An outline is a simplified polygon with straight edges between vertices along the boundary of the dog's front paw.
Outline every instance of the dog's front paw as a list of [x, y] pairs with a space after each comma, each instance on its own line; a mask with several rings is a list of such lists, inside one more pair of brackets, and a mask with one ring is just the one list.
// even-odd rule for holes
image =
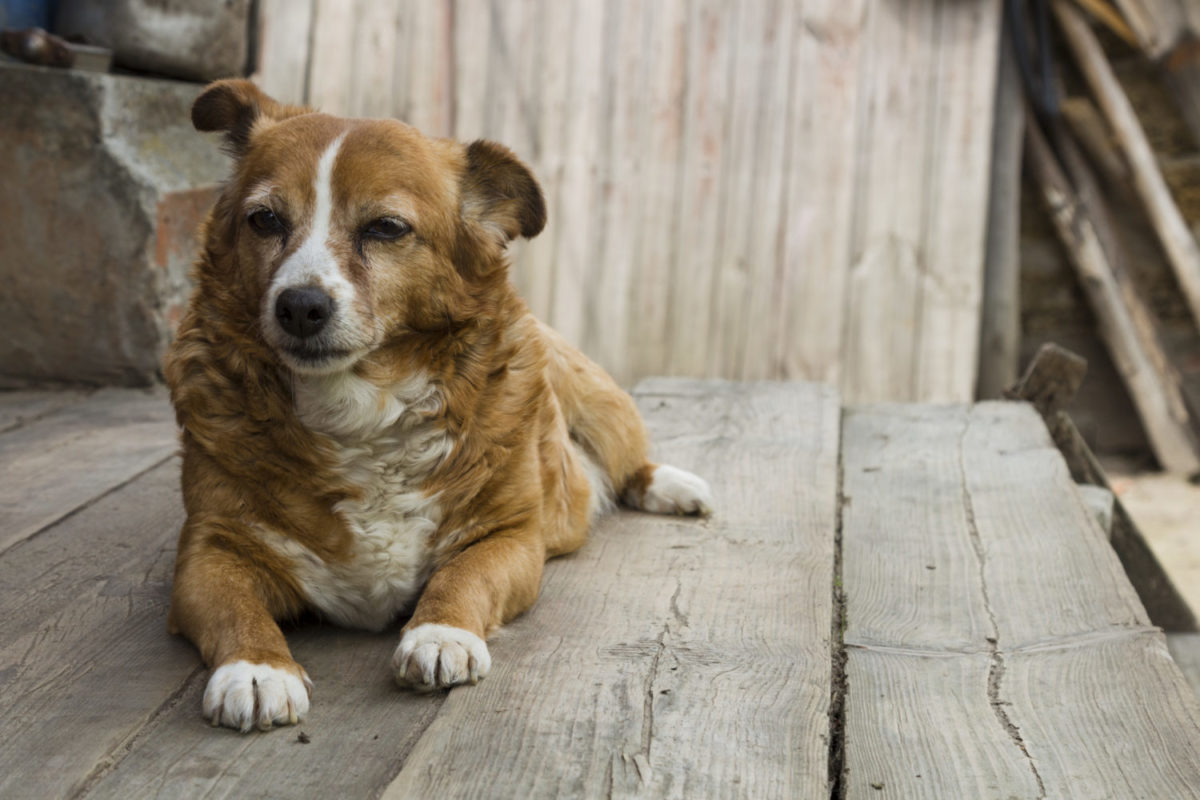
[[707, 515], [712, 513], [712, 492], [706, 481], [693, 473], [667, 465], [660, 465], [655, 468], [651, 480], [639, 502], [634, 498], [633, 505], [645, 511], [663, 514], [694, 514]]
[[312, 684], [304, 670], [294, 664], [294, 671], [265, 664], [254, 664], [241, 660], [222, 665], [212, 673], [205, 692], [203, 703], [204, 716], [215, 726], [224, 725], [247, 733], [255, 725], [261, 730], [268, 730], [274, 725], [297, 724], [309, 710]]
[[470, 682], [474, 684], [487, 675], [492, 664], [486, 643], [476, 635], [461, 628], [431, 623], [425, 623], [405, 632], [393, 656], [394, 675], [398, 684], [421, 691], [430, 691]]

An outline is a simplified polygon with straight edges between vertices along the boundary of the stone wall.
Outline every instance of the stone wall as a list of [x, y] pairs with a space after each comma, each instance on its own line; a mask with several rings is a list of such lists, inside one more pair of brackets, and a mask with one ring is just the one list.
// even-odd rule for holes
[[55, 381], [135, 385], [152, 382], [159, 372], [161, 357], [182, 312], [188, 290], [187, 274], [197, 249], [196, 232], [229, 165], [215, 141], [192, 130], [189, 106], [202, 87], [198, 84], [4, 64], [0, 64], [0, 279], [0, 317], [6, 321], [0, 343], [0, 383]]

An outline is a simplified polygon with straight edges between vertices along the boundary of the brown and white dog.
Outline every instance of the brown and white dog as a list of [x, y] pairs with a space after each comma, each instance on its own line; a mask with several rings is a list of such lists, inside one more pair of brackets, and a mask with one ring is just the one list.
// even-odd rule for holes
[[545, 225], [544, 197], [528, 169], [500, 144], [430, 139], [398, 121], [343, 119], [277, 103], [244, 80], [213, 83], [198, 98], [191, 113], [197, 130], [223, 132], [236, 167], [203, 228], [203, 250], [194, 273], [197, 286], [164, 368], [182, 430], [185, 521], [179, 544], [168, 627], [193, 641], [212, 671], [202, 705], [211, 723], [246, 730], [296, 722], [308, 711], [311, 681], [291, 655], [277, 621], [311, 610], [341, 625], [377, 630], [410, 613], [391, 663], [398, 683], [424, 690], [477, 681], [491, 668], [485, 636], [535, 602], [545, 559], [580, 548], [591, 520], [617, 497], [640, 509], [665, 513], [708, 513], [711, 495], [705, 481], [683, 470], [648, 463], [643, 425], [632, 401], [604, 372], [531, 315], [507, 279], [507, 242], [536, 235]]

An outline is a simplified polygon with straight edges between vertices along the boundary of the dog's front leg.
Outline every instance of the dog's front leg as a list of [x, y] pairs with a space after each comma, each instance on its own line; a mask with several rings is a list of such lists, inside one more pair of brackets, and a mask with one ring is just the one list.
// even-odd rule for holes
[[181, 633], [196, 645], [211, 673], [203, 701], [204, 714], [214, 726], [223, 725], [247, 732], [254, 726], [264, 731], [276, 724], [296, 724], [308, 711], [312, 685], [305, 671], [293, 659], [276, 618], [291, 615], [298, 609], [298, 596], [287, 577], [274, 568], [273, 556], [236, 522], [210, 519], [200, 523], [189, 520], [181, 537], [168, 624], [172, 633]]
[[545, 546], [532, 530], [494, 533], [466, 548], [433, 574], [410, 620], [405, 626], [393, 659], [395, 679], [400, 685], [426, 691], [477, 681], [487, 675], [491, 662], [485, 638], [489, 632], [528, 609], [537, 597], [545, 556]]

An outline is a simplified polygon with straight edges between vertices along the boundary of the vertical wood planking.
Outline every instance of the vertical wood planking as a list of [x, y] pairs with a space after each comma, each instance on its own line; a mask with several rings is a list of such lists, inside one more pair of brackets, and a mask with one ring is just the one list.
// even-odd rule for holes
[[527, 288], [524, 296], [534, 314], [548, 323], [554, 319], [554, 286], [559, 268], [556, 241], [564, 222], [561, 218], [563, 209], [562, 189], [565, 153], [564, 136], [568, 116], [571, 112], [570, 73], [573, 62], [571, 48], [562, 44], [570, 41], [575, 23], [574, 16], [576, 3], [565, 0], [539, 0], [542, 4], [536, 16], [535, 40], [541, 68], [533, 109], [537, 122], [533, 129], [534, 147], [529, 157], [546, 199], [548, 218], [547, 226], [539, 236], [521, 247], [520, 260], [513, 268], [520, 274], [519, 285]]
[[842, 389], [849, 402], [914, 399], [914, 377], [924, 253], [921, 249], [927, 203], [925, 192], [929, 165], [934, 92], [940, 48], [944, 45], [937, 34], [949, 4], [919, 1], [869, 4], [865, 56], [861, 74], [864, 109], [860, 119], [858, 177], [856, 184], [855, 233], [844, 325]]
[[453, 56], [454, 64], [454, 137], [466, 143], [485, 136], [488, 100], [494, 88], [494, 73], [489, 68], [489, 54], [491, 38], [491, 0], [454, 0]]
[[583, 344], [584, 310], [591, 270], [602, 267], [594, 258], [594, 234], [597, 229], [598, 178], [604, 165], [600, 164], [601, 144], [600, 140], [602, 96], [604, 90], [603, 45], [604, 20], [610, 6], [606, 3], [576, 2], [570, 40], [571, 61], [568, 94], [569, 102], [561, 141], [562, 180], [556, 205], [559, 211], [558, 227], [555, 235], [554, 284], [550, 322], [572, 345]]
[[870, 54], [867, 38], [870, 17], [882, 13], [876, 4], [858, 0], [806, 0], [796, 11], [791, 27], [791, 88], [787, 111], [787, 149], [784, 161], [781, 229], [774, 235], [781, 252], [774, 277], [759, 273], [751, 299], [745, 377], [802, 377], [837, 384], [842, 371], [843, 341], [855, 209], [856, 169], [862, 146], [856, 135], [865, 102], [861, 77]]
[[684, 102], [685, 124], [679, 163], [680, 188], [676, 198], [676, 254], [670, 267], [670, 292], [668, 300], [668, 363], [663, 367], [671, 374], [702, 376], [709, 371], [709, 335], [720, 222], [722, 155], [725, 149], [732, 74], [730, 66], [738, 45], [738, 5], [715, 0], [695, 0], [688, 17], [686, 75]]
[[706, 372], [712, 375], [735, 374], [741, 361], [744, 338], [746, 304], [751, 266], [749, 259], [752, 238], [763, 233], [754, 226], [757, 195], [771, 195], [771, 175], [780, 176], [782, 171], [776, 168], [766, 175], [759, 169], [766, 161], [755, 157], [761, 132], [764, 107], [782, 98], [769, 94], [776, 86], [770, 80], [771, 60], [778, 55], [778, 42], [788, 40], [786, 28], [781, 35], [778, 3], [766, 0], [739, 3], [729, 14], [733, 21], [728, 31], [734, 42], [729, 60], [730, 90], [721, 155], [720, 190], [717, 197], [717, 242], [714, 255], [708, 338], [703, 344], [708, 354]]
[[399, 30], [399, 6], [395, 0], [355, 0], [355, 12], [353, 16], [353, 44], [351, 50], [351, 79], [346, 87], [349, 92], [349, 113], [355, 116], [378, 118], [394, 116], [394, 82], [403, 79], [403, 73], [397, 73], [394, 67]]
[[639, 375], [676, 372], [667, 352], [668, 308], [670, 293], [670, 270], [676, 247], [675, 225], [678, 171], [676, 167], [684, 133], [683, 97], [686, 80], [688, 7], [684, 0], [664, 0], [644, 5], [648, 31], [654, 34], [647, 39], [648, 74], [646, 107], [649, 118], [644, 137], [645, 168], [640, 188], [643, 194], [644, 210], [638, 223], [639, 233], [636, 260], [639, 276], [631, 296], [631, 317], [630, 340], [634, 345], [629, 355], [632, 374]]
[[358, 44], [355, 40], [355, 15], [353, 5], [345, 0], [315, 0], [313, 15], [310, 55], [307, 80], [308, 91], [306, 101], [311, 105], [327, 113], [345, 115], [351, 113], [351, 92], [348, 83], [353, 75], [354, 55]]
[[449, 136], [453, 134], [454, 101], [455, 87], [454, 83], [453, 0], [425, 0], [421, 2], [401, 4], [400, 24], [406, 46], [397, 50], [396, 59], [397, 69], [405, 69], [398, 75], [397, 83], [404, 86], [401, 105], [393, 112], [404, 121], [433, 136]]
[[306, 82], [310, 55], [309, 40], [312, 32], [314, 0], [260, 0], [259, 61], [253, 80], [268, 94], [283, 102], [297, 104], [306, 102]]
[[[977, 369], [993, 121], [1000, 24], [1001, 0], [976, 0], [972, 2], [941, 3], [942, 22], [938, 39], [940, 56], [931, 148], [923, 180], [930, 185], [921, 242], [923, 265], [920, 275], [920, 296], [912, 397], [927, 402], [965, 401], [974, 397]], [[962, 209], [974, 209], [977, 213], [963, 214]]]
[[644, 19], [647, 5], [639, 0], [615, 0], [609, 4], [604, 43], [605, 101], [601, 120], [605, 170], [599, 177], [596, 235], [597, 251], [586, 279], [584, 349], [623, 386], [633, 381], [628, 358], [631, 306], [636, 288], [645, 271], [635, 258], [642, 231], [645, 196], [641, 177], [646, 162], [641, 144], [649, 122], [644, 110], [648, 64], [647, 27]]

